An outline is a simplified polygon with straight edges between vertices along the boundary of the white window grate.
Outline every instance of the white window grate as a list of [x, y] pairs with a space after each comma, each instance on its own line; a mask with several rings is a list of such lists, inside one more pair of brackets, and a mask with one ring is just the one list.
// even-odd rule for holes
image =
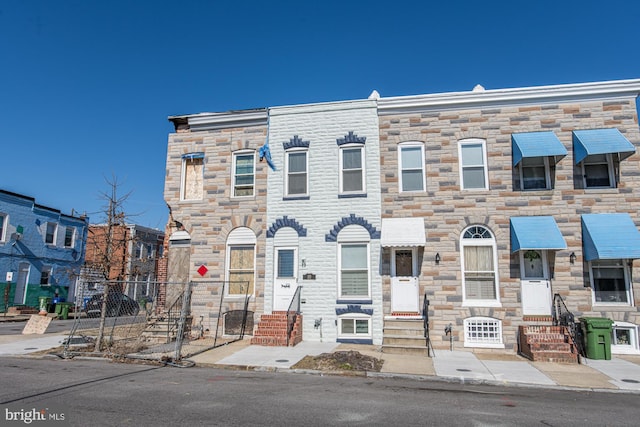
[[502, 344], [502, 334], [501, 321], [490, 318], [470, 318], [465, 320], [465, 344]]

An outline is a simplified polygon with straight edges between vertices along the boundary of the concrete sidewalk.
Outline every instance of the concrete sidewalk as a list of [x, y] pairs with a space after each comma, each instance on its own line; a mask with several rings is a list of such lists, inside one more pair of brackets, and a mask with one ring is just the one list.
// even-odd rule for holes
[[[436, 350], [434, 357], [381, 353], [380, 346], [310, 342], [305, 341], [293, 347], [278, 347], [252, 346], [246, 338], [188, 358], [200, 366], [254, 370], [293, 371], [292, 367], [306, 356], [315, 356], [329, 352], [354, 350], [366, 355], [382, 359], [384, 363], [380, 373], [368, 372], [369, 376], [397, 376], [465, 383], [484, 383], [488, 384], [571, 388], [596, 391], [607, 391], [640, 393], [640, 356], [613, 356], [611, 360], [600, 360], [584, 359], [582, 364], [561, 364], [542, 362], [533, 362], [513, 354], [474, 353], [463, 351]], [[0, 356], [22, 356], [62, 345], [67, 335], [0, 335]]]

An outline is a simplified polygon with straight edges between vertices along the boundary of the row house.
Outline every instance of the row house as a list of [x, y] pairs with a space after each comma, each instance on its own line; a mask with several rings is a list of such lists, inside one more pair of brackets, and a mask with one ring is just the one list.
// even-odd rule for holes
[[[392, 351], [405, 329], [420, 337], [428, 326], [433, 347], [493, 351], [517, 351], [521, 327], [550, 322], [556, 293], [576, 316], [610, 317], [614, 322], [613, 352], [639, 353], [638, 336], [640, 291], [634, 259], [640, 258], [639, 221], [640, 166], [636, 146], [640, 141], [636, 103], [640, 88], [640, 80], [618, 81], [485, 91], [480, 85], [468, 92], [380, 98], [375, 90], [368, 99], [252, 110], [170, 117], [177, 131], [169, 136], [165, 197], [171, 211], [169, 230], [169, 279], [249, 281], [253, 319], [288, 310], [298, 288], [303, 319], [301, 326], [304, 340], [371, 343]], [[210, 319], [218, 316], [218, 308], [204, 302], [192, 305], [193, 310]], [[221, 290], [210, 284], [199, 302]], [[226, 287], [230, 311], [236, 291]]]
[[74, 294], [74, 287], [84, 260], [88, 221], [88, 217], [63, 214], [60, 210], [38, 204], [34, 198], [0, 189], [0, 295], [2, 295], [2, 307], [6, 310], [7, 306], [17, 306], [38, 307], [40, 297], [51, 297], [72, 298]]

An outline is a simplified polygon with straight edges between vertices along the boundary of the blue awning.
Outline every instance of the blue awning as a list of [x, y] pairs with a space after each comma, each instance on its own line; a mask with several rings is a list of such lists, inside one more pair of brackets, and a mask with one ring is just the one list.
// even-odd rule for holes
[[609, 129], [579, 130], [573, 131], [573, 146], [575, 161], [575, 165], [584, 160], [589, 155], [618, 153], [620, 161], [635, 153], [635, 147], [626, 137], [622, 135], [618, 129], [611, 128]]
[[640, 234], [629, 214], [625, 213], [615, 213], [611, 214], [583, 214], [581, 219], [582, 223], [582, 234], [584, 255], [584, 259], [588, 261], [602, 259], [635, 259], [640, 258]]
[[523, 158], [540, 157], [553, 157], [556, 163], [565, 156], [567, 155], [567, 150], [554, 133], [550, 131], [544, 132], [533, 132], [512, 134], [512, 146], [513, 166], [516, 166]]
[[561, 250], [567, 248], [566, 243], [553, 217], [551, 216], [529, 216], [525, 217], [510, 217], [511, 248], [512, 253], [522, 250], [539, 249]]

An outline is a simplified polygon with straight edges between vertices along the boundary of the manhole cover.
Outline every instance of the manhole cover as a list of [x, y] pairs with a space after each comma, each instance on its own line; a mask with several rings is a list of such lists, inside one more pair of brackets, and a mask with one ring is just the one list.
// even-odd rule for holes
[[632, 379], [622, 379], [621, 381], [629, 383], [640, 383], [640, 381]]
[[457, 371], [464, 372], [471, 372], [471, 370], [470, 369], [466, 369], [460, 368], [462, 369], [457, 369]]
[[290, 361], [286, 359], [285, 359], [279, 359], [275, 361], [278, 363], [285, 363]]
[[35, 347], [27, 347], [29, 348], [24, 348], [24, 350], [36, 350], [39, 348]]

